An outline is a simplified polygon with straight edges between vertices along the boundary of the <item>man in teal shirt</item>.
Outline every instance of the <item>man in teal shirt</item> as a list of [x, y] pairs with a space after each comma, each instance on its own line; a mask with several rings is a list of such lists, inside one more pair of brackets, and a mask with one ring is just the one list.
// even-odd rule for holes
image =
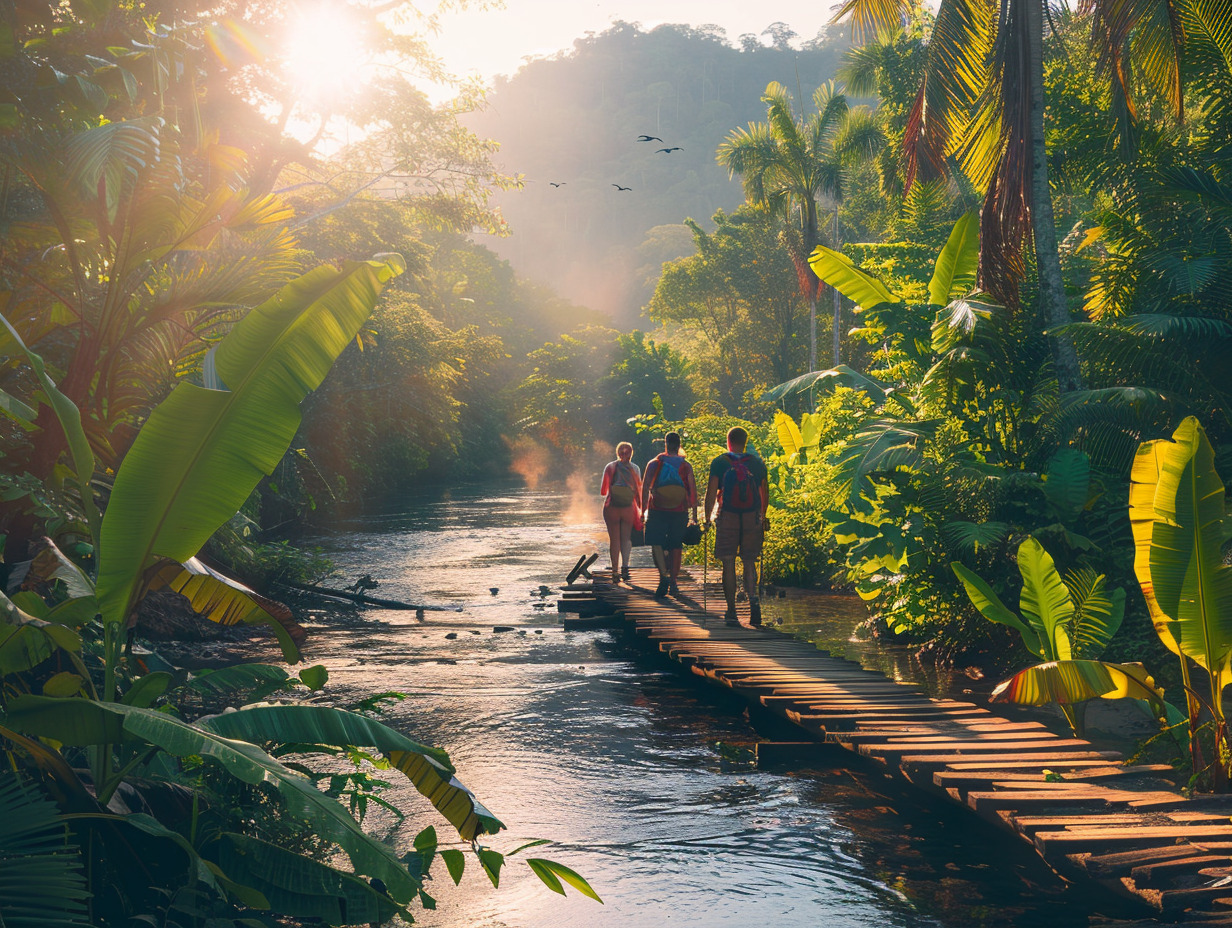
[[736, 590], [735, 560], [738, 555], [742, 561], [744, 585], [750, 604], [750, 625], [761, 626], [761, 611], [758, 590], [757, 561], [762, 549], [769, 494], [767, 467], [757, 455], [746, 451], [748, 435], [742, 427], [734, 427], [727, 434], [728, 451], [711, 461], [705, 503], [706, 528], [709, 529], [716, 499], [719, 505], [716, 527], [715, 553], [723, 565], [722, 581], [727, 606], [725, 620], [728, 625], [738, 625], [735, 602]]

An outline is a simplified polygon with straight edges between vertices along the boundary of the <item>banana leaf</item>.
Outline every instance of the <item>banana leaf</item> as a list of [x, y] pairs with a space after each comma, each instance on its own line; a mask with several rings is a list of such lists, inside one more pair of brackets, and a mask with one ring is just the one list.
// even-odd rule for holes
[[400, 914], [410, 922], [411, 914], [387, 896], [375, 890], [367, 881], [319, 862], [250, 836], [224, 832], [218, 839], [216, 852], [219, 865], [229, 879], [256, 890], [268, 901], [266, 907], [283, 916], [321, 920], [330, 925], [383, 924]]
[[29, 670], [51, 657], [58, 648], [73, 652], [79, 652], [82, 645], [80, 636], [72, 628], [35, 618], [18, 607], [4, 594], [0, 592], [0, 677]]
[[195, 556], [211, 535], [238, 510], [262, 477], [271, 473], [287, 449], [300, 423], [299, 403], [322, 382], [337, 356], [352, 341], [386, 283], [405, 268], [399, 255], [382, 260], [347, 263], [341, 270], [323, 266], [301, 277], [245, 316], [215, 348], [214, 365], [226, 389], [209, 389], [182, 382], [148, 419], [117, 473], [102, 531], [97, 594], [105, 622], [122, 624], [127, 618], [146, 570], [159, 555], [182, 563]]
[[[37, 696], [21, 696], [9, 701], [2, 724], [17, 731], [81, 747], [125, 741], [151, 744], [176, 757], [201, 756], [219, 764], [233, 776], [249, 784], [267, 782], [279, 791], [289, 813], [310, 824], [318, 835], [343, 849], [358, 874], [381, 879], [394, 900], [405, 904], [415, 897], [422, 885], [417, 874], [411, 872], [391, 847], [367, 834], [339, 802], [318, 790], [311, 780], [291, 770], [256, 745], [212, 732], [202, 725], [193, 726], [154, 710], [84, 699], [59, 699]], [[389, 730], [392, 737], [400, 739], [406, 753], [414, 753], [419, 746]], [[304, 707], [345, 715], [341, 710], [328, 710], [323, 707]], [[424, 758], [428, 764], [439, 765], [435, 758]]]
[[990, 695], [990, 701], [1037, 706], [1053, 703], [1066, 706], [1096, 698], [1138, 698], [1159, 706], [1163, 701], [1163, 695], [1141, 664], [1119, 664], [1089, 660], [1063, 660], [1044, 663], [1025, 669], [997, 686]]
[[1168, 617], [1163, 612], [1155, 596], [1150, 567], [1151, 539], [1156, 518], [1154, 500], [1167, 447], [1170, 443], [1163, 439], [1145, 442], [1139, 445], [1132, 465], [1129, 490], [1129, 518], [1135, 546], [1134, 570], [1146, 603], [1150, 619], [1162, 643], [1175, 655], [1182, 656], [1179, 644], [1171, 629]]
[[818, 278], [838, 291], [863, 309], [871, 309], [879, 305], [902, 303], [901, 299], [891, 292], [879, 279], [854, 265], [848, 256], [819, 244], [808, 259], [810, 266]]
[[963, 564], [952, 561], [951, 568], [962, 583], [971, 601], [985, 618], [995, 623], [1004, 625], [1018, 631], [1025, 645], [1030, 652], [1038, 657], [1044, 656], [1044, 652], [1040, 639], [1039, 630], [1029, 626], [1003, 603], [989, 584]]
[[793, 456], [798, 455], [804, 448], [802, 433], [792, 417], [781, 411], [776, 411], [774, 420], [779, 441], [786, 454]]
[[978, 261], [978, 243], [979, 227], [977, 211], [970, 211], [960, 218], [952, 229], [946, 244], [938, 255], [929, 285], [929, 304], [936, 306], [946, 306], [954, 296], [968, 290], [974, 285]]
[[84, 878], [79, 850], [66, 842], [66, 827], [55, 804], [10, 773], [0, 780], [0, 924], [8, 928], [90, 928], [86, 902], [90, 895]]
[[1068, 661], [1073, 656], [1070, 638], [1070, 627], [1074, 614], [1074, 604], [1052, 558], [1037, 540], [1029, 536], [1018, 548], [1018, 566], [1024, 582], [1020, 597], [1019, 608], [1023, 617], [1037, 632], [1044, 649], [1044, 656], [1056, 661]]
[[255, 705], [198, 720], [198, 726], [225, 737], [259, 742], [271, 741], [373, 748], [384, 753], [393, 765], [407, 776], [415, 786], [457, 830], [467, 841], [483, 834], [494, 834], [504, 827], [453, 775], [453, 768], [444, 752], [418, 744], [388, 726], [364, 716], [327, 707], [301, 705]]
[[281, 603], [263, 596], [240, 582], [208, 566], [196, 558], [190, 558], [183, 563], [167, 560], [154, 570], [147, 586], [150, 591], [168, 588], [186, 597], [197, 614], [210, 621], [223, 626], [246, 625], [268, 625], [278, 638], [286, 661], [294, 665], [301, 659], [295, 638], [301, 639], [307, 634], [295, 620], [290, 609]]
[[1156, 443], [1160, 467], [1153, 503], [1155, 518], [1151, 531], [1149, 558], [1149, 581], [1160, 611], [1166, 616], [1167, 626], [1182, 652], [1204, 667], [1212, 676], [1219, 691], [1211, 694], [1216, 702], [1232, 674], [1228, 668], [1232, 655], [1232, 568], [1222, 562], [1222, 546], [1225, 536], [1225, 487], [1214, 467], [1214, 452], [1197, 418], [1187, 417], [1175, 431], [1171, 442]]

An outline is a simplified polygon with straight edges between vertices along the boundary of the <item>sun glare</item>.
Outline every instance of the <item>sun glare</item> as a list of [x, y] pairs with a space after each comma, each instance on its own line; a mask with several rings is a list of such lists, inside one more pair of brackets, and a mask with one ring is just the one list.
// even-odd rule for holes
[[361, 31], [352, 17], [352, 13], [344, 4], [319, 3], [300, 7], [286, 35], [284, 56], [286, 73], [301, 95], [318, 102], [335, 101], [353, 93], [363, 82], [370, 56]]

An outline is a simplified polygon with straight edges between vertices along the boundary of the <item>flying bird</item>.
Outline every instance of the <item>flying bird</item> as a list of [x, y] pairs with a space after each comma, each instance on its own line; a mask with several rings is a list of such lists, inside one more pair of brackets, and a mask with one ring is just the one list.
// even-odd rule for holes
[[611, 186], [615, 187], [619, 191], [631, 191], [632, 188], [629, 187], [625, 187], [615, 183], [612, 183]]
[[683, 147], [671, 147], [667, 148], [658, 149], [656, 153], [660, 152], [665, 153], [671, 153], [675, 151], [683, 150]]
[[641, 135], [637, 140], [640, 142], [647, 142], [654, 141], [663, 142], [663, 139], [653, 136], [645, 135]]
[[565, 185], [566, 182], [559, 182], [561, 183], [553, 182], [549, 182], [551, 186], [555, 187], [559, 187]]

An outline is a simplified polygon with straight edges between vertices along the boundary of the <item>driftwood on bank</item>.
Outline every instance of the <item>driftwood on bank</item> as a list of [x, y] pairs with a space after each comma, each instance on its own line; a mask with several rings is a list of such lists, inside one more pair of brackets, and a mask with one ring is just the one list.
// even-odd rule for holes
[[462, 612], [462, 607], [456, 606], [412, 604], [396, 600], [373, 597], [366, 594], [311, 585], [293, 583], [288, 581], [273, 581], [278, 584], [307, 594], [344, 600], [358, 604], [373, 606], [386, 609], [422, 612], [430, 611], [439, 612]]

